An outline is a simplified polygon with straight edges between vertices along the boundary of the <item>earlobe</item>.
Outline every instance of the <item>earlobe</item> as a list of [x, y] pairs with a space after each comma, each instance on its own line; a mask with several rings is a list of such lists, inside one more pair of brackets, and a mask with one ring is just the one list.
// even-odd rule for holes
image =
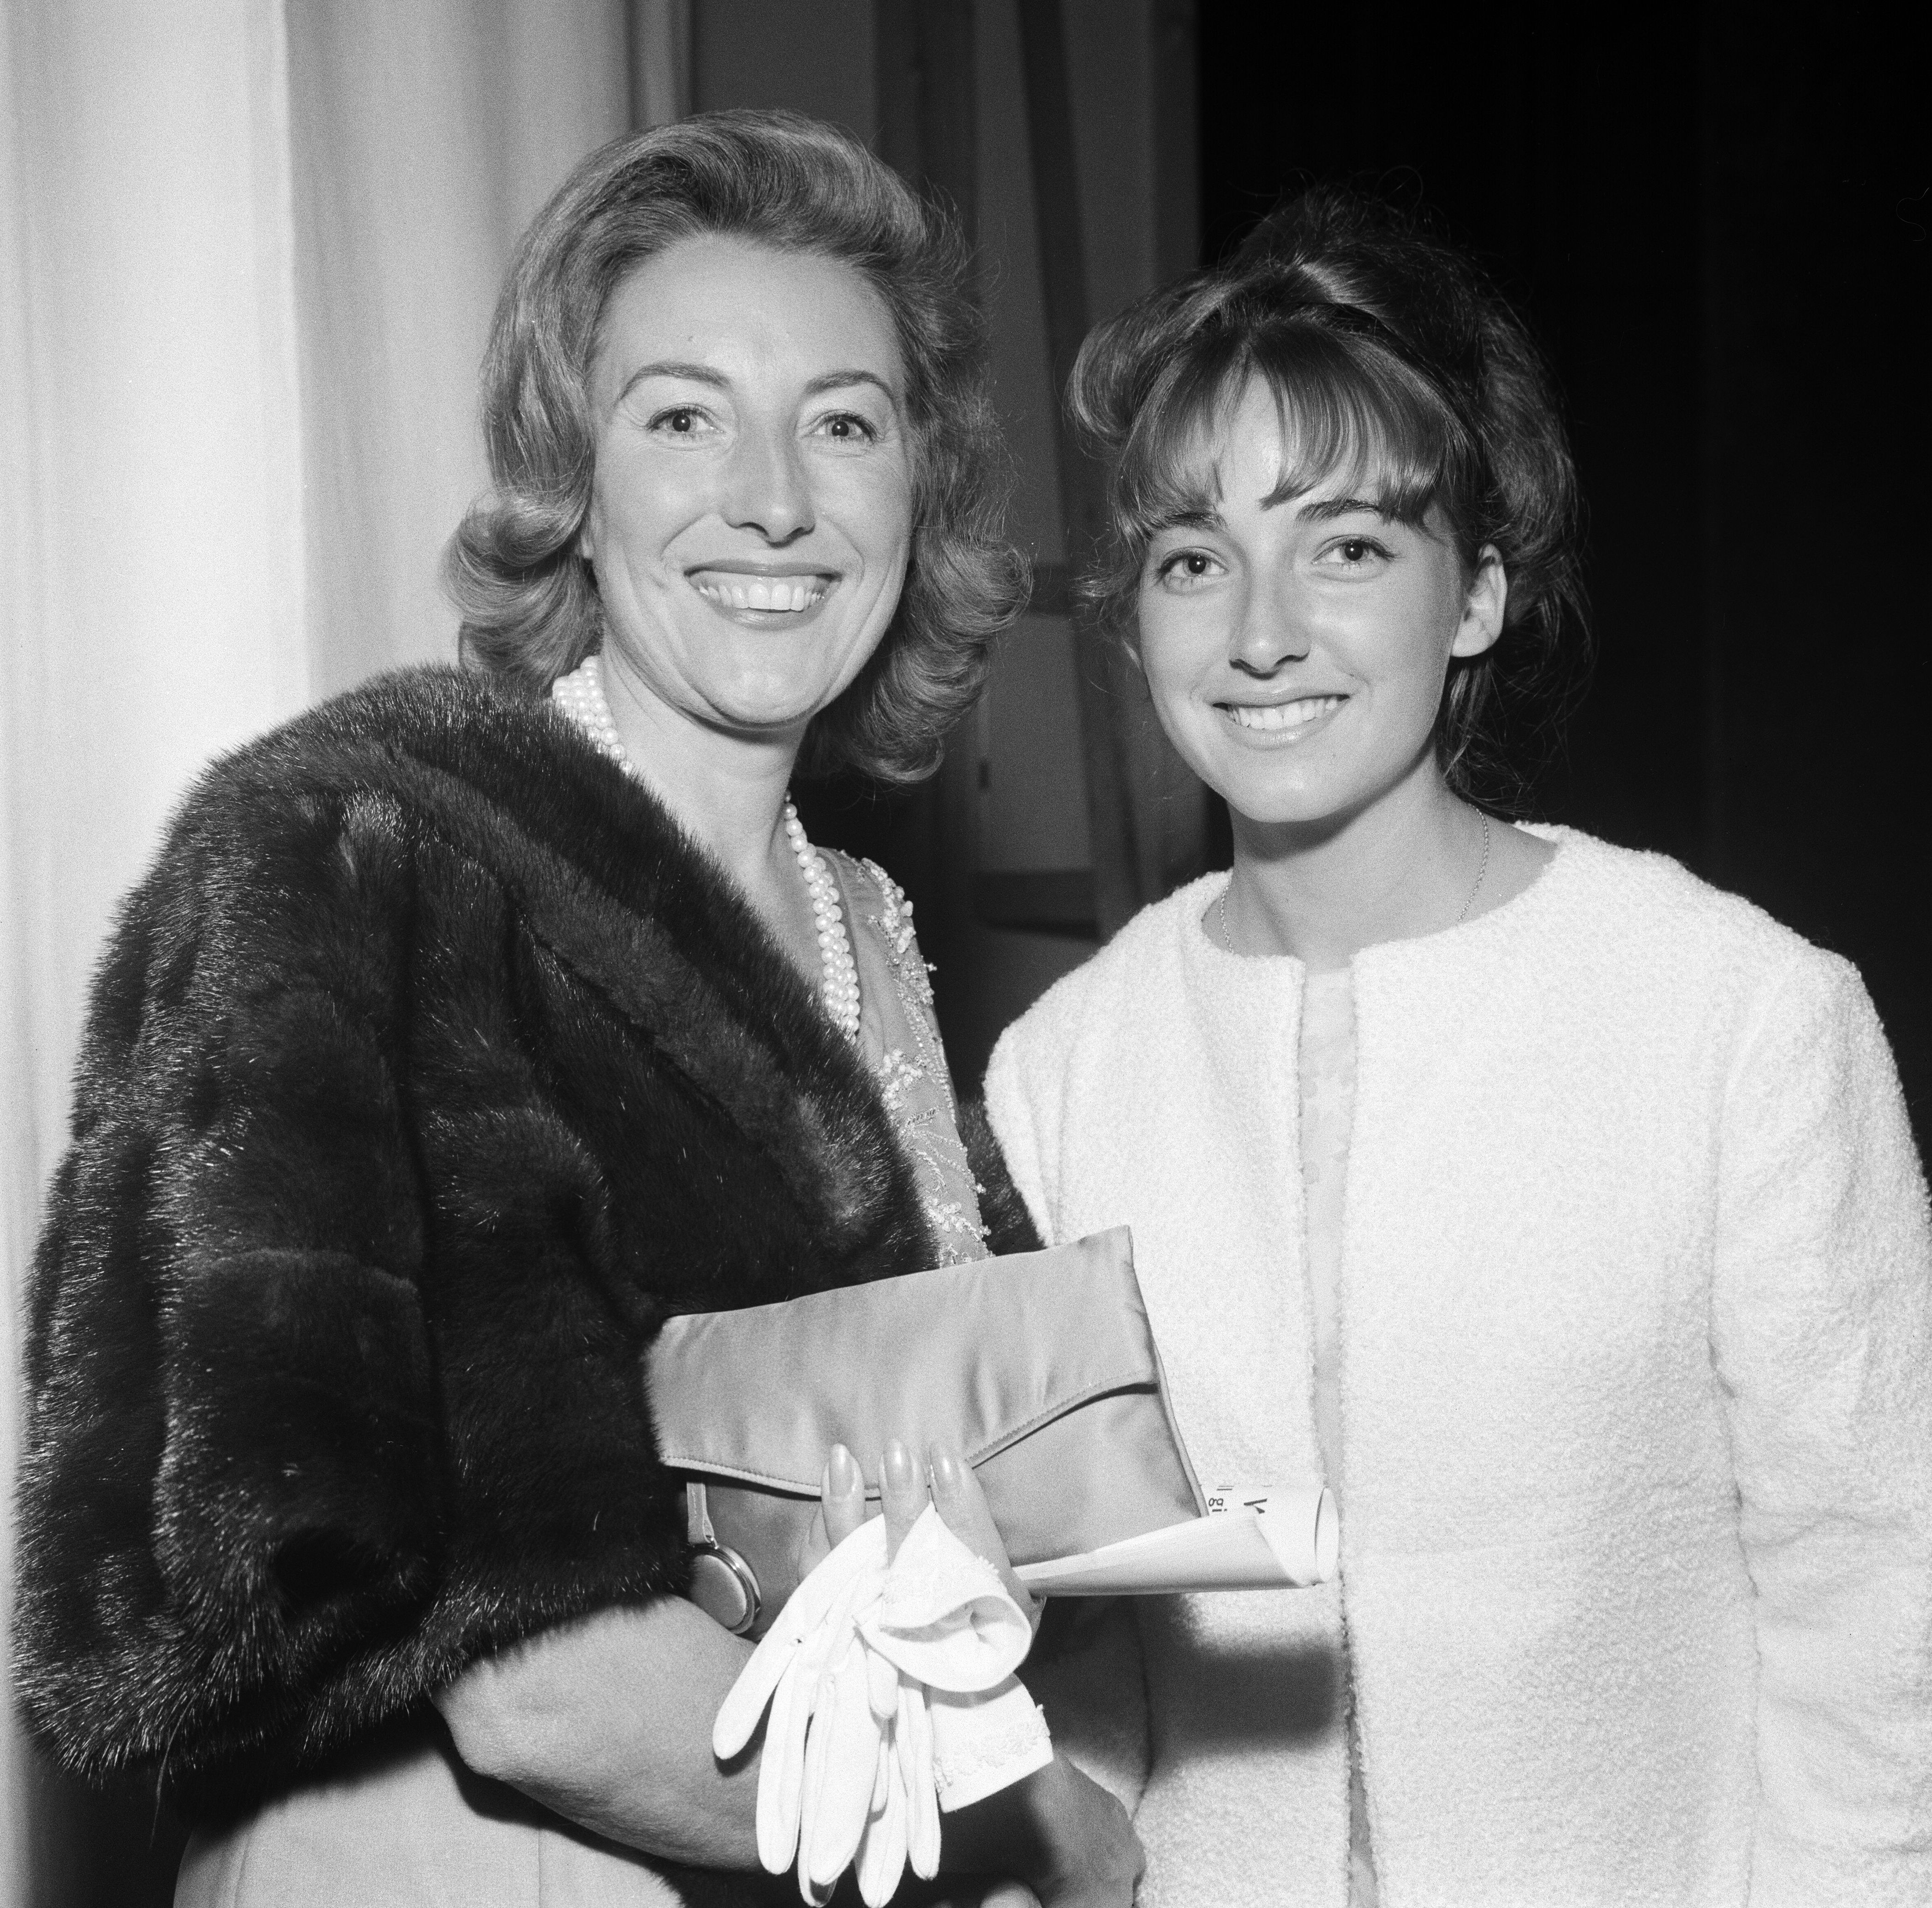
[[1496, 645], [1503, 630], [1508, 598], [1508, 580], [1501, 557], [1493, 545], [1484, 545], [1479, 553], [1476, 569], [1466, 598], [1462, 619], [1450, 654], [1457, 657], [1472, 657], [1484, 653]]

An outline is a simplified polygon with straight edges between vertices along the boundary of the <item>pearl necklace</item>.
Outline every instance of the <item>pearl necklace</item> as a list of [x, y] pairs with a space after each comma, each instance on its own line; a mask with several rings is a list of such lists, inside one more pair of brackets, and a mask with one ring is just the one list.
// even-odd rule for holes
[[856, 966], [846, 930], [836, 882], [822, 853], [809, 843], [789, 795], [782, 810], [788, 841], [805, 881], [813, 912], [821, 959], [820, 996], [827, 1016], [848, 1041], [856, 1041], [860, 1027], [860, 991]]
[[[860, 990], [856, 966], [844, 924], [837, 882], [823, 854], [808, 841], [789, 795], [782, 810], [788, 843], [802, 874], [813, 914], [821, 963], [820, 999], [827, 1016], [848, 1040], [856, 1040], [860, 1025]], [[554, 681], [550, 693], [556, 705], [607, 758], [633, 779], [643, 781], [618, 735], [602, 681], [598, 656], [593, 653], [574, 672]]]

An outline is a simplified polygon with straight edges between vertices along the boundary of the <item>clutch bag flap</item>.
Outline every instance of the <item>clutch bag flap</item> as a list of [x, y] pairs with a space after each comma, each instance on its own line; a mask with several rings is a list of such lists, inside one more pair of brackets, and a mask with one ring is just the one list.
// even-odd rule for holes
[[668, 1321], [648, 1356], [649, 1396], [664, 1462], [704, 1484], [717, 1537], [752, 1560], [768, 1610], [796, 1576], [782, 1549], [803, 1537], [830, 1445], [844, 1443], [866, 1471], [868, 1494], [878, 1495], [875, 1468], [886, 1441], [899, 1437], [917, 1454], [934, 1437], [950, 1440], [975, 1468], [1016, 1564], [1084, 1551], [1199, 1515], [1205, 1506], [1172, 1417], [1157, 1354], [1133, 1269], [1130, 1233], [1122, 1227], [1041, 1252], [998, 1257], [736, 1311], [682, 1315]]

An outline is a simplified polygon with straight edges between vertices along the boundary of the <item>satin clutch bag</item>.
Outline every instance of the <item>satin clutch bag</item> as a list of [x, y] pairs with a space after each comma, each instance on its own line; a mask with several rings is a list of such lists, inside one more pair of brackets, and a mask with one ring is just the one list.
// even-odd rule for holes
[[668, 1320], [647, 1357], [649, 1396], [664, 1463], [685, 1477], [694, 1561], [690, 1595], [729, 1630], [757, 1635], [794, 1588], [830, 1446], [843, 1442], [866, 1471], [868, 1496], [879, 1495], [876, 1467], [886, 1441], [898, 1437], [917, 1455], [932, 1438], [950, 1439], [975, 1469], [1016, 1567], [1066, 1558], [1198, 1518], [1207, 1507], [1178, 1429], [1133, 1267], [1130, 1233], [1121, 1227], [1044, 1251], [995, 1257], [740, 1310], [683, 1315]]

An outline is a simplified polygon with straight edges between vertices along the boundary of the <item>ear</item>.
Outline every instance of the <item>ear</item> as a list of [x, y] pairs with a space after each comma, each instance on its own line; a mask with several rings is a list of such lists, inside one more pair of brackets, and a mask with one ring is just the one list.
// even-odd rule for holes
[[1462, 618], [1450, 653], [1454, 657], [1470, 657], [1485, 653], [1496, 644], [1502, 632], [1508, 592], [1508, 579], [1499, 552], [1491, 545], [1485, 544], [1479, 552], [1474, 572], [1466, 593]]

